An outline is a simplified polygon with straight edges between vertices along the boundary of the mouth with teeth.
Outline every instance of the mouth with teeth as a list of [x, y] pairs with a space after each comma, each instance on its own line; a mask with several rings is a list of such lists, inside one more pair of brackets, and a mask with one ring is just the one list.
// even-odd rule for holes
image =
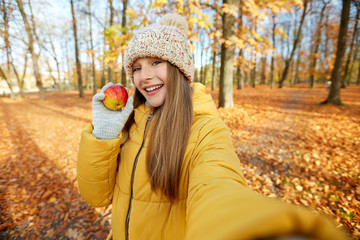
[[161, 85], [154, 86], [147, 88], [145, 88], [146, 93], [147, 92], [151, 92], [164, 86], [163, 84], [159, 84]]

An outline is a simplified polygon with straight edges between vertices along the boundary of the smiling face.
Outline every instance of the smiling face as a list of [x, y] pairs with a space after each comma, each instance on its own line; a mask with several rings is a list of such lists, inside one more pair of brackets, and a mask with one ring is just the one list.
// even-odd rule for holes
[[164, 103], [166, 94], [166, 86], [168, 78], [168, 65], [167, 61], [157, 58], [149, 57], [137, 59], [134, 63], [132, 68], [133, 72], [134, 85], [138, 90], [146, 99], [148, 103], [153, 107], [159, 107]]

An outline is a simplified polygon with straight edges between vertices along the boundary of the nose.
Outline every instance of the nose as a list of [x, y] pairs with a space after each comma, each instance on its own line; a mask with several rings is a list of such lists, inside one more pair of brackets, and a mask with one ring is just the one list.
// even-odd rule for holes
[[151, 67], [146, 64], [145, 66], [145, 63], [142, 67], [140, 74], [141, 80], [144, 81], [151, 81], [153, 79], [153, 75], [154, 75]]

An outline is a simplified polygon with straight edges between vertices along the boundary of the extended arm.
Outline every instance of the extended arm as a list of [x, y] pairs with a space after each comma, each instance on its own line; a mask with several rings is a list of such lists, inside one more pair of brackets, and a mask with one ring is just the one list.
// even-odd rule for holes
[[198, 145], [195, 151], [189, 179], [189, 191], [187, 205], [187, 224], [186, 239], [275, 239], [279, 237], [299, 235], [313, 239], [344, 239], [342, 233], [337, 230], [333, 224], [324, 217], [304, 209], [287, 204], [275, 199], [268, 198], [252, 190], [247, 186], [240, 170], [239, 161], [234, 151], [228, 129], [221, 121], [215, 118], [206, 123], [201, 130]]

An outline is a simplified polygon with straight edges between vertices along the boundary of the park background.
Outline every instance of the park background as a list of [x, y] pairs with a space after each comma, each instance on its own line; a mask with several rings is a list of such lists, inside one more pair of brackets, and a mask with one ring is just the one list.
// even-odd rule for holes
[[189, 42], [193, 51], [196, 69], [195, 80], [204, 84], [219, 108], [219, 114], [230, 129], [235, 149], [250, 187], [268, 196], [310, 208], [335, 219], [339, 227], [347, 229], [353, 239], [360, 239], [360, 109], [359, 32], [359, 1], [341, 0], [283, 0], [273, 1], [251, 0], [237, 1], [159, 0], [151, 1], [31, 0], [1, 0], [0, 39], [0, 188], [0, 239], [104, 239], [110, 228], [111, 207], [94, 209], [79, 196], [76, 180], [76, 159], [81, 130], [92, 121], [91, 110], [91, 97], [108, 81], [125, 84], [133, 92], [133, 86], [127, 80], [122, 67], [122, 57], [127, 44], [133, 34], [143, 26], [154, 23], [165, 13], [176, 12], [186, 17], [189, 25]]

